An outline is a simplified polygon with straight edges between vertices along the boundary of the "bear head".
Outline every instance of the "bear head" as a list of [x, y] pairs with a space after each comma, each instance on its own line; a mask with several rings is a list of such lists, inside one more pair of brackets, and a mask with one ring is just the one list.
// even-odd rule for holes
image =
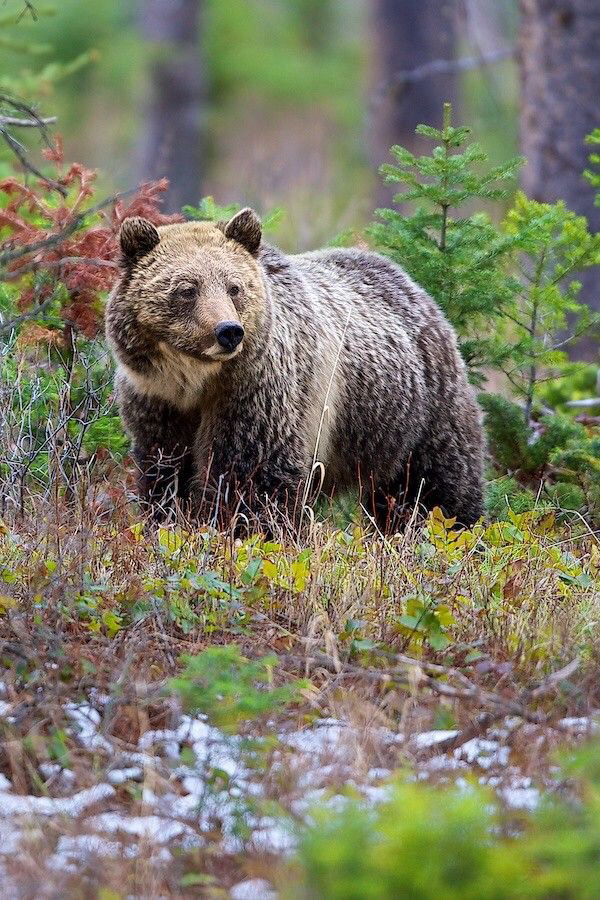
[[109, 341], [118, 360], [134, 372], [151, 378], [153, 369], [164, 372], [164, 363], [167, 358], [171, 369], [179, 363], [188, 368], [193, 364], [201, 375], [203, 365], [212, 371], [238, 356], [259, 337], [267, 306], [267, 292], [261, 268], [257, 261], [261, 240], [261, 222], [254, 211], [246, 207], [225, 223], [188, 222], [156, 227], [144, 218], [134, 217], [123, 220], [120, 231], [122, 276], [109, 299], [106, 316]]

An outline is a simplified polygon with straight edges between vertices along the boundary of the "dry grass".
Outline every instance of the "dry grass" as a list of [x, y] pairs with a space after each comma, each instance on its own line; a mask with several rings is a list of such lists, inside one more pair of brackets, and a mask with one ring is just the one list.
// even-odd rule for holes
[[[600, 551], [596, 537], [585, 527], [566, 527], [547, 514], [529, 514], [509, 522], [457, 532], [439, 515], [422, 524], [414, 520], [405, 533], [386, 540], [358, 523], [341, 530], [319, 521], [295, 541], [236, 540], [230, 535], [175, 526], [158, 529], [140, 521], [124, 480], [94, 485], [68, 505], [56, 495], [51, 501], [29, 497], [24, 516], [6, 516], [0, 528], [0, 635], [5, 688], [0, 767], [17, 795], [60, 797], [105, 782], [119, 755], [135, 752], [144, 733], [175, 726], [182, 713], [165, 681], [181, 669], [180, 654], [195, 654], [210, 646], [234, 643], [251, 659], [275, 652], [280, 662], [274, 673], [275, 683], [308, 677], [302, 698], [287, 709], [244, 727], [249, 735], [284, 734], [331, 717], [348, 729], [344, 741], [316, 761], [287, 751], [268, 758], [257, 776], [267, 797], [293, 816], [307, 785], [331, 788], [367, 779], [372, 769], [425, 768], [434, 753], [457, 751], [472, 737], [489, 737], [501, 723], [511, 722], [504, 737], [513, 766], [541, 783], [548, 777], [550, 752], [579, 733], [563, 722], [564, 716], [586, 716], [600, 707], [600, 658], [596, 624], [600, 617]], [[94, 896], [97, 888], [146, 896], [198, 894], [180, 878], [201, 871], [225, 889], [241, 877], [273, 875], [274, 856], [247, 836], [242, 850], [226, 850], [214, 822], [204, 844], [161, 861], [153, 842], [124, 837], [123, 844], [137, 844], [131, 860], [124, 849], [111, 861], [93, 853], [82, 871], [50, 870], [46, 864], [66, 837], [87, 833], [80, 816], [28, 821], [28, 850], [12, 857], [6, 872], [16, 877], [24, 896]], [[173, 773], [166, 760], [117, 788], [110, 805], [131, 817], [148, 813], [146, 787], [156, 795], [173, 790]], [[91, 749], [79, 739], [67, 706], [103, 696], [99, 732], [112, 749]], [[440, 726], [457, 732], [435, 747], [419, 745], [417, 734]], [[62, 745], [74, 780], [66, 786], [44, 766], [59, 759]]]

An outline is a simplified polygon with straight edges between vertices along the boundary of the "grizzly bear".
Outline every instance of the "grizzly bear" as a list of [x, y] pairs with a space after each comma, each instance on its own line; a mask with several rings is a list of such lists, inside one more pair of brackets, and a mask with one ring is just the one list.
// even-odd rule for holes
[[226, 223], [189, 222], [158, 227], [139, 217], [124, 220], [120, 232], [122, 274], [106, 305], [107, 336], [117, 362], [116, 389], [122, 418], [133, 442], [141, 498], [166, 516], [175, 498], [188, 502], [195, 515], [214, 524], [255, 515], [263, 525], [274, 510], [283, 510], [287, 521], [298, 522], [318, 489], [326, 493], [358, 487], [363, 506], [381, 529], [395, 528], [403, 511], [437, 506], [464, 525], [472, 525], [482, 513], [483, 438], [480, 411], [457, 346], [455, 333], [434, 301], [392, 261], [361, 249], [328, 249], [288, 256], [262, 241], [261, 222], [253, 210], [245, 208]]

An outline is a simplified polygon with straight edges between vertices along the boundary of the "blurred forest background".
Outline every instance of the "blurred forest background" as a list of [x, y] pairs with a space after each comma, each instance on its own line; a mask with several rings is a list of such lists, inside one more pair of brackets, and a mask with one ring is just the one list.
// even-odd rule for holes
[[[169, 0], [95, 0], [94, 4], [71, 0], [25, 8], [16, 0], [2, 4], [0, 83], [8, 93], [27, 94], [45, 114], [56, 114], [67, 157], [99, 169], [107, 193], [165, 174], [172, 181], [166, 204], [171, 212], [210, 193], [222, 204], [243, 200], [263, 210], [280, 205], [287, 211], [281, 239], [290, 246], [314, 246], [343, 228], [368, 222], [374, 205], [389, 200], [390, 192], [380, 184], [376, 172], [394, 142], [415, 149], [414, 127], [419, 122], [441, 125], [442, 102], [452, 100], [457, 123], [468, 122], [493, 162], [505, 159], [521, 148], [531, 158], [525, 186], [535, 199], [553, 200], [560, 196], [598, 228], [600, 213], [580, 176], [587, 160], [583, 139], [596, 125], [594, 95], [599, 75], [600, 17], [596, 0], [548, 2], [508, 0]], [[563, 89], [548, 98], [543, 50], [554, 41], [550, 79], [560, 79]], [[551, 131], [555, 160], [535, 159], [548, 153], [546, 129]], [[563, 167], [571, 171], [572, 188], [564, 187], [569, 175], [555, 170]], [[519, 60], [525, 86], [520, 103]], [[4, 152], [5, 167], [12, 165], [11, 154]], [[544, 107], [552, 99], [555, 115]]]
[[[388, 205], [393, 192], [376, 176], [393, 143], [424, 152], [413, 128], [420, 122], [441, 126], [442, 102], [453, 101], [455, 123], [468, 123], [493, 163], [522, 151], [529, 159], [522, 178], [529, 197], [550, 203], [561, 197], [574, 212], [587, 215], [592, 232], [600, 229], [600, 211], [581, 175], [588, 159], [584, 139], [597, 125], [596, 87], [600, 79], [600, 11], [597, 0], [300, 0], [100, 0], [63, 0], [55, 6], [4, 0], [1, 20], [0, 88], [35, 102], [43, 113], [57, 115], [67, 157], [99, 170], [102, 188], [110, 192], [166, 175], [171, 182], [165, 209], [172, 212], [209, 194], [222, 204], [243, 201], [263, 211], [280, 206], [287, 212], [277, 237], [284, 246], [302, 249], [326, 242], [339, 231], [369, 222], [374, 206]], [[597, 275], [585, 274], [584, 297], [595, 309], [600, 305]], [[12, 167], [12, 155], [7, 149], [0, 164]]]
[[[525, 190], [536, 201], [563, 199], [573, 211], [587, 215], [592, 232], [600, 229], [600, 211], [580, 174], [588, 161], [584, 138], [598, 124], [594, 91], [600, 77], [600, 12], [596, 0], [270, 0], [96, 0], [91, 4], [68, 0], [54, 6], [5, 0], [1, 20], [0, 88], [35, 102], [43, 113], [57, 115], [67, 157], [99, 170], [102, 188], [110, 193], [165, 174], [171, 182], [165, 209], [172, 212], [209, 194], [223, 204], [242, 200], [263, 211], [280, 206], [287, 212], [278, 237], [284, 245], [301, 249], [327, 241], [339, 231], [369, 222], [374, 205], [388, 205], [393, 192], [377, 178], [377, 166], [389, 159], [389, 147], [395, 143], [423, 152], [413, 128], [420, 122], [441, 126], [442, 102], [453, 101], [455, 123], [468, 123], [493, 163], [523, 151], [530, 161], [523, 176]], [[583, 290], [597, 309], [598, 283]], [[0, 164], [12, 167], [12, 155], [7, 149]]]

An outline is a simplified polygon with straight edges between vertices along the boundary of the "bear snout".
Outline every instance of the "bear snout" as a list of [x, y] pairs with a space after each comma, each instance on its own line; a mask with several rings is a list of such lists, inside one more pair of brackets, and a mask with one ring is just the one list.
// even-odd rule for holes
[[233, 352], [238, 345], [240, 344], [244, 337], [244, 328], [238, 322], [228, 321], [222, 321], [215, 328], [215, 335], [218, 345], [227, 352]]

